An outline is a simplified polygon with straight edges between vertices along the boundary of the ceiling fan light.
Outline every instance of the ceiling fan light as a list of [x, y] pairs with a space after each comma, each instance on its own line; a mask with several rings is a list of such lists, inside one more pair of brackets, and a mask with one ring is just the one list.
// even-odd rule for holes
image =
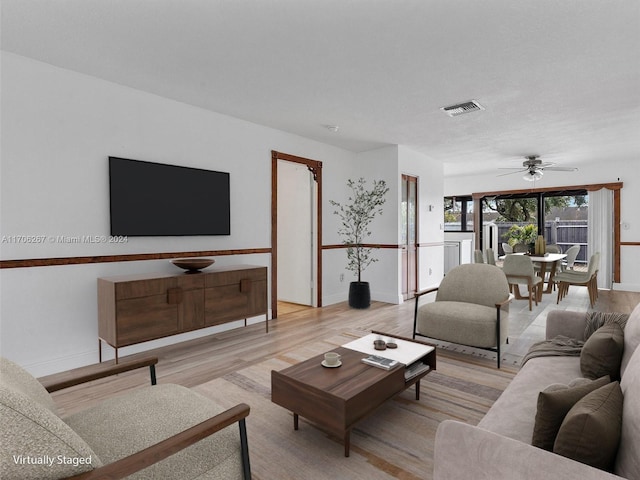
[[535, 170], [526, 172], [523, 178], [525, 180], [533, 182], [534, 181], [539, 180], [543, 177], [543, 172], [540, 170]]

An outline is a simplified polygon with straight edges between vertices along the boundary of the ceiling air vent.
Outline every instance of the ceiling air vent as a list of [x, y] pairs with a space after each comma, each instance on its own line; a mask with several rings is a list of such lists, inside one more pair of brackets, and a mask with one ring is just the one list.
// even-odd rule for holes
[[460, 115], [476, 111], [484, 110], [484, 107], [480, 105], [477, 101], [473, 100], [472, 101], [466, 102], [459, 104], [450, 106], [442, 107], [441, 110], [451, 117]]

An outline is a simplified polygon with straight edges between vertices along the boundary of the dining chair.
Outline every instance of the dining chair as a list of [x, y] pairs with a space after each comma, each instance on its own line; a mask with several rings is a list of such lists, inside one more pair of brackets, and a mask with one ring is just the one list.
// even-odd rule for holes
[[529, 251], [529, 247], [527, 245], [520, 243], [518, 243], [513, 246], [513, 253], [525, 253]]
[[501, 245], [504, 253], [505, 255], [508, 254], [513, 253], [513, 247], [506, 242], [503, 242]]
[[587, 272], [568, 271], [560, 272], [555, 276], [555, 280], [558, 286], [558, 292], [557, 303], [566, 296], [571, 285], [580, 286], [586, 286], [588, 290], [590, 305], [593, 308], [598, 298], [597, 275], [599, 269], [600, 257], [600, 253], [596, 252], [591, 257], [588, 264]]
[[561, 248], [556, 244], [547, 244], [545, 248], [546, 253], [562, 253], [561, 250]]
[[492, 248], [488, 248], [485, 250], [486, 262], [486, 263], [492, 265], [496, 265], [495, 256], [494, 252]]
[[484, 260], [483, 252], [481, 250], [477, 249], [475, 250], [474, 251], [474, 263], [485, 263]]
[[563, 262], [561, 267], [562, 271], [573, 270], [575, 262], [580, 251], [580, 245], [577, 244], [572, 246], [568, 249], [566, 253], [567, 257]]
[[505, 257], [503, 265], [503, 271], [507, 278], [510, 289], [518, 299], [525, 298], [520, 295], [518, 284], [526, 284], [528, 289], [529, 310], [532, 311], [532, 301], [535, 301], [536, 307], [541, 298], [543, 279], [535, 273], [532, 260], [528, 256], [511, 254]]

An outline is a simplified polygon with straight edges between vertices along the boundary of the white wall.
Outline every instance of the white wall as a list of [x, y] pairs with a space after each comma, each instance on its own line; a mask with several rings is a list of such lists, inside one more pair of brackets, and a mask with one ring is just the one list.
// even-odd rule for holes
[[[357, 154], [348, 169], [343, 170], [344, 179], [330, 190], [324, 189], [325, 198], [342, 203], [347, 202], [351, 191], [346, 185], [347, 179], [356, 180], [361, 177], [367, 180], [368, 187], [372, 186], [374, 180], [385, 180], [389, 189], [383, 209], [383, 213], [374, 219], [371, 225], [372, 234], [365, 243], [390, 244], [397, 244], [397, 217], [399, 209], [396, 199], [398, 190], [396, 174], [397, 166], [397, 146], [389, 146]], [[377, 260], [362, 272], [362, 280], [370, 283], [372, 300], [394, 303], [398, 303], [398, 291], [395, 276], [398, 268], [395, 249], [380, 249], [372, 252]], [[346, 250], [341, 248], [324, 251], [323, 260], [325, 264], [332, 266], [331, 273], [323, 274], [323, 300], [325, 305], [346, 301], [349, 283], [358, 279], [354, 273], [345, 269], [347, 263]], [[334, 214], [335, 208], [328, 205], [324, 218], [326, 221], [322, 228], [328, 235], [323, 240], [324, 245], [341, 244], [342, 240], [336, 233], [340, 225], [340, 219]]]
[[[600, 163], [581, 165], [578, 172], [547, 172], [541, 181], [536, 182], [536, 187], [546, 187], [609, 183], [621, 181], [623, 185], [621, 192], [621, 221], [623, 225], [621, 232], [621, 242], [640, 242], [640, 178], [637, 159], [603, 159]], [[497, 177], [495, 173], [486, 175], [460, 176], [450, 176], [444, 178], [444, 192], [445, 196], [470, 194], [476, 192], [509, 190], [526, 188], [530, 185], [517, 175], [502, 177]], [[621, 290], [640, 291], [640, 246], [621, 246], [621, 282], [614, 285], [614, 289]]]
[[[444, 258], [443, 243], [444, 239], [443, 224], [443, 167], [441, 163], [403, 146], [393, 145], [358, 154], [354, 163], [355, 167], [349, 174], [348, 178], [356, 179], [360, 177], [367, 179], [370, 184], [374, 180], [385, 180], [389, 189], [382, 216], [376, 217], [371, 225], [372, 236], [366, 242], [387, 245], [399, 245], [401, 240], [401, 174], [407, 174], [418, 178], [418, 214], [419, 220], [418, 241], [421, 245], [418, 254], [419, 283], [418, 290], [438, 285], [443, 277]], [[402, 252], [396, 248], [383, 248], [374, 252], [378, 261], [369, 266], [363, 273], [363, 281], [370, 282], [372, 299], [392, 303], [403, 303], [401, 279], [402, 269], [401, 258]], [[325, 284], [336, 281], [333, 277], [336, 273], [344, 275], [346, 284], [354, 280], [353, 273], [344, 270], [346, 255], [343, 249], [326, 250], [323, 259], [329, 259], [336, 267], [330, 276], [325, 275]], [[345, 299], [342, 292], [323, 295], [326, 303], [336, 303]], [[337, 191], [332, 199], [341, 202], [347, 199], [349, 193], [345, 183], [341, 191]], [[339, 228], [334, 214], [328, 221], [334, 222], [332, 228]], [[325, 239], [324, 244], [338, 243], [329, 241]], [[429, 212], [428, 205], [433, 205], [433, 210]]]
[[[444, 259], [443, 190], [443, 166], [441, 162], [429, 158], [404, 146], [399, 146], [399, 177], [403, 174], [418, 177], [418, 243], [421, 245], [418, 252], [418, 275], [419, 281], [418, 290], [434, 287], [440, 284], [444, 274]], [[429, 205], [434, 206], [429, 212]]]
[[[2, 260], [185, 251], [266, 248], [270, 245], [271, 149], [322, 161], [325, 198], [330, 198], [355, 159], [352, 153], [334, 147], [59, 68], [2, 51], [1, 186], [0, 234], [4, 236], [27, 235], [62, 236], [109, 235], [108, 176], [108, 155], [225, 171], [231, 174], [231, 236], [223, 237], [130, 238], [127, 243], [71, 244], [53, 240], [42, 243], [1, 243]], [[103, 276], [142, 272], [177, 271], [168, 261], [147, 261], [0, 270], [0, 352], [39, 376], [98, 361], [96, 278]], [[268, 254], [217, 258], [217, 265], [244, 263], [270, 266]], [[154, 346], [211, 333], [209, 329], [122, 350], [123, 355]], [[327, 261], [324, 274], [333, 279], [335, 266]], [[325, 239], [333, 241], [329, 223]], [[325, 220], [332, 214], [325, 203]], [[346, 300], [346, 287], [341, 285], [343, 296]]]
[[[0, 236], [44, 236], [44, 243], [0, 243], [1, 260], [212, 250], [267, 248], [270, 244], [271, 149], [323, 162], [323, 245], [339, 244], [338, 220], [327, 200], [343, 201], [348, 195], [345, 183], [348, 178], [386, 179], [390, 189], [385, 213], [374, 221], [371, 243], [399, 244], [400, 173], [406, 173], [420, 178], [420, 243], [428, 245], [420, 253], [420, 288], [438, 284], [442, 275], [442, 209], [442, 165], [405, 147], [391, 146], [359, 154], [56, 67], [2, 51], [1, 63]], [[96, 278], [131, 273], [177, 271], [168, 261], [140, 261], [0, 270], [0, 353], [40, 376], [98, 361]], [[193, 237], [131, 238], [125, 243], [66, 243], [55, 239], [59, 236], [77, 237], [109, 235], [108, 155], [230, 172], [231, 186], [231, 235], [227, 237]], [[380, 249], [379, 258], [364, 274], [372, 284], [372, 299], [400, 303], [400, 252], [396, 249]], [[351, 274], [343, 269], [346, 262], [343, 248], [323, 251], [323, 305], [346, 301]], [[123, 355], [208, 334], [217, 329], [235, 327], [239, 322], [122, 349]], [[216, 265], [251, 264], [270, 266], [269, 254], [218, 257]], [[428, 204], [435, 205], [434, 213], [425, 213]]]

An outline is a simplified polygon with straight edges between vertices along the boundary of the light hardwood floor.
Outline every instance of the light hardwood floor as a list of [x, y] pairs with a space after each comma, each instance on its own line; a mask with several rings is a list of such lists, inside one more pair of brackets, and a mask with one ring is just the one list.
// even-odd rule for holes
[[[375, 330], [406, 336], [412, 335], [414, 301], [410, 300], [399, 306], [375, 301], [368, 310], [357, 310], [349, 308], [346, 302], [322, 308], [306, 309], [281, 316], [277, 319], [269, 321], [269, 333], [265, 333], [264, 323], [259, 323], [130, 356], [137, 358], [153, 355], [158, 357], [157, 373], [158, 383], [177, 383], [191, 388], [226, 374], [283, 354], [306, 343], [346, 332], [360, 333]], [[53, 394], [61, 414], [68, 414], [85, 408], [105, 398], [148, 384], [148, 373], [145, 369], [71, 388]], [[577, 288], [566, 298], [575, 298], [578, 303], [573, 305], [564, 300], [559, 305], [555, 306], [555, 295], [545, 295], [545, 303], [537, 307], [531, 312], [520, 303], [512, 305], [510, 316], [513, 320], [514, 337], [510, 344], [512, 359], [511, 364], [517, 364], [517, 357], [524, 354], [531, 343], [540, 339], [543, 324], [549, 309], [558, 308], [587, 310], [581, 306], [587, 294]], [[601, 291], [595, 310], [604, 311], [630, 312], [640, 301], [640, 293]]]

